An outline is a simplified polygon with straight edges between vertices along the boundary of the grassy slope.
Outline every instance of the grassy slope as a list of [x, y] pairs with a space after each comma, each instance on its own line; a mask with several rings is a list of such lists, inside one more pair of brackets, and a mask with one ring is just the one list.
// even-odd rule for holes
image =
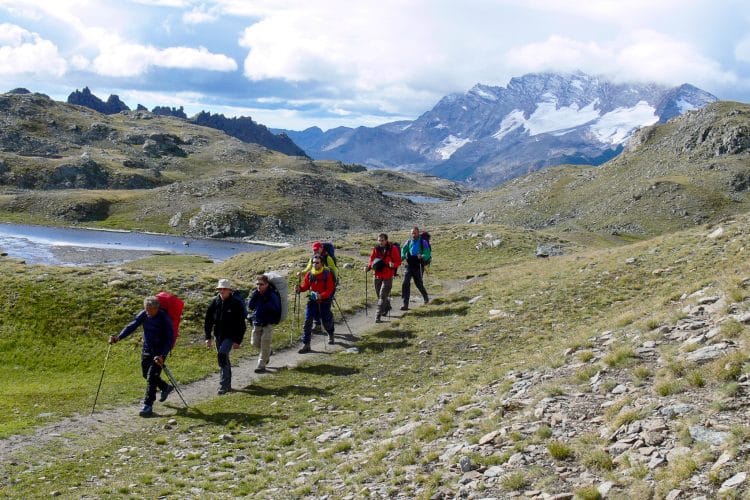
[[[745, 216], [725, 228], [727, 237], [716, 240], [705, 238], [709, 228], [700, 228], [621, 247], [584, 251], [560, 259], [534, 260], [534, 248], [544, 237], [528, 231], [517, 232], [498, 227], [483, 227], [482, 235], [475, 236], [475, 227], [456, 226], [436, 230], [436, 260], [427, 283], [436, 290], [436, 281], [470, 280], [462, 291], [446, 296], [367, 336], [360, 343], [361, 355], [339, 355], [323, 363], [312, 363], [262, 380], [243, 393], [198, 404], [165, 429], [162, 420], [145, 421], [141, 432], [113, 441], [100, 438], [71, 460], [48, 449], [43, 462], [30, 455], [9, 466], [0, 492], [9, 496], [42, 496], [54, 491], [74, 497], [122, 495], [186, 497], [196, 487], [205, 495], [257, 495], [265, 497], [343, 494], [331, 490], [329, 478], [341, 478], [348, 494], [365, 495], [369, 484], [389, 484], [390, 490], [427, 498], [448, 478], [446, 472], [432, 467], [437, 458], [427, 445], [435, 439], [475, 425], [461, 408], [481, 387], [496, 383], [509, 371], [556, 364], [565, 348], [584, 345], [595, 332], [626, 326], [646, 332], [656, 324], [680, 314], [673, 304], [674, 299], [710, 284], [742, 300], [749, 294], [738, 283], [750, 275], [746, 254], [750, 238], [750, 220]], [[197, 322], [214, 278], [219, 275], [245, 280], [258, 268], [300, 262], [302, 250], [287, 250], [279, 253], [237, 258], [216, 268], [195, 266], [195, 277], [180, 277], [161, 262], [151, 271], [120, 278], [130, 284], [113, 291], [105, 287], [106, 273], [8, 268], [13, 279], [2, 302], [24, 298], [29, 302], [26, 314], [9, 307], [4, 311], [3, 352], [10, 348], [17, 370], [4, 358], [4, 374], [21, 385], [14, 400], [29, 400], [23, 411], [28, 420], [7, 430], [39, 423], [29, 401], [56, 356], [34, 358], [15, 349], [20, 344], [53, 346], [69, 342], [65, 362], [45, 375], [77, 371], [80, 385], [72, 396], [56, 397], [54, 388], [43, 395], [42, 401], [57, 400], [71, 410], [88, 405], [87, 395], [95, 387], [104, 350], [101, 337], [85, 325], [100, 324], [102, 331], [118, 326], [135, 306], [136, 298], [163, 280], [183, 295], [201, 297], [189, 305], [179, 363], [194, 363], [196, 376], [215, 368], [192, 353], [187, 339], [199, 336]], [[107, 394], [108, 400], [131, 401], [142, 388], [130, 359], [113, 362], [111, 376], [122, 380], [122, 394]], [[441, 410], [406, 437], [393, 436], [390, 431], [418, 418], [418, 414], [437, 405]], [[348, 306], [361, 301], [358, 271], [350, 271], [349, 282], [340, 298]], [[475, 246], [487, 231], [504, 240], [500, 247], [476, 251]], [[371, 243], [368, 235], [345, 244], [350, 253], [364, 255]], [[55, 303], [46, 319], [30, 321], [31, 305]], [[332, 442], [315, 441], [325, 431], [349, 429], [350, 435]], [[494, 429], [501, 414], [489, 408], [479, 431]], [[498, 404], [508, 386], [496, 386]], [[48, 291], [34, 294], [40, 281]], [[489, 309], [504, 312], [490, 318]], [[46, 349], [30, 350], [38, 356]], [[492, 456], [480, 459], [490, 465]], [[636, 265], [625, 262], [636, 257]]]

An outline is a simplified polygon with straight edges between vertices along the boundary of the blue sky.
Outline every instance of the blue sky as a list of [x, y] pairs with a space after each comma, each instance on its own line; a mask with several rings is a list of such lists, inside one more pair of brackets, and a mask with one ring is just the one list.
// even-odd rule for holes
[[619, 81], [650, 81], [670, 85], [691, 83], [723, 99], [750, 102], [750, 8], [745, 0], [578, 0], [572, 3], [555, 0], [319, 0], [0, 0], [0, 92], [21, 87], [64, 101], [72, 91], [88, 86], [102, 100], [115, 93], [129, 106], [183, 106], [189, 116], [202, 110], [233, 116], [248, 116], [269, 127], [299, 130], [309, 127], [370, 126], [402, 119], [415, 119], [447, 94], [467, 91], [477, 83], [505, 86], [512, 77], [540, 71], [582, 71]]

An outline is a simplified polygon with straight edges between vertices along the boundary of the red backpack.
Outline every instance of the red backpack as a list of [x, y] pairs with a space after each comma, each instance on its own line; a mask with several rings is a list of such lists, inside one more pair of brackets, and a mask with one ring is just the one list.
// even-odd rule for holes
[[161, 291], [156, 296], [160, 304], [160, 307], [165, 310], [172, 320], [174, 335], [172, 347], [173, 349], [179, 335], [179, 325], [184, 306], [184, 302], [177, 296], [165, 291]]

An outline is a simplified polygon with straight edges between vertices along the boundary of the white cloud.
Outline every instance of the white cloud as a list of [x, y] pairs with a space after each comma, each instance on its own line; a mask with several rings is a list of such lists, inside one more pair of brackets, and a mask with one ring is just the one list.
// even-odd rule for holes
[[622, 81], [650, 81], [674, 85], [689, 82], [696, 84], [721, 84], [736, 81], [734, 73], [722, 69], [719, 63], [701, 54], [699, 49], [694, 45], [651, 30], [637, 30], [617, 39], [601, 42], [584, 42], [554, 35], [543, 42], [526, 44], [508, 51], [507, 63], [521, 73], [551, 70], [570, 71], [578, 69], [594, 74], [603, 74]]
[[158, 67], [188, 69], [195, 69], [225, 72], [237, 70], [237, 63], [230, 57], [220, 54], [213, 54], [201, 46], [197, 49], [185, 47], [173, 47], [165, 49], [159, 49], [154, 47], [135, 44], [121, 43], [103, 48], [101, 53], [94, 59], [93, 67], [96, 72], [103, 75], [119, 77], [137, 76], [147, 72], [152, 67]]
[[56, 46], [48, 40], [42, 39], [38, 34], [30, 32], [18, 26], [5, 23], [0, 25], [0, 74], [5, 75], [24, 74], [24, 73], [41, 75], [62, 76], [67, 70], [67, 63], [60, 55]]
[[182, 18], [183, 22], [187, 24], [202, 24], [215, 22], [219, 17], [219, 12], [215, 9], [210, 9], [203, 5], [194, 8], [187, 12], [183, 13]]

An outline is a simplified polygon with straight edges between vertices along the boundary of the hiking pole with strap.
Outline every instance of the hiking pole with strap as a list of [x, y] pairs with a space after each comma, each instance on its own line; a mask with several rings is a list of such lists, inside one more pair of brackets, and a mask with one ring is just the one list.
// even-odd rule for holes
[[167, 375], [172, 385], [182, 401], [185, 407], [188, 408], [188, 404], [187, 404], [179, 387], [176, 381], [171, 372], [165, 362], [162, 366], [164, 371]]
[[337, 307], [347, 327], [347, 328], [353, 337], [353, 333], [339, 304], [337, 300], [334, 297], [333, 301]]
[[323, 323], [320, 302], [316, 301], [318, 309], [318, 317], [321, 323], [321, 330], [324, 337], [324, 352], [327, 352], [327, 339], [328, 333], [324, 327], [323, 328]]
[[367, 269], [365, 269], [364, 274], [365, 295], [365, 312], [366, 318], [368, 315], [368, 290]]
[[103, 366], [102, 371], [95, 398], [92, 408], [91, 415], [94, 413], [101, 387], [107, 363], [110, 353], [112, 344], [109, 343]]

